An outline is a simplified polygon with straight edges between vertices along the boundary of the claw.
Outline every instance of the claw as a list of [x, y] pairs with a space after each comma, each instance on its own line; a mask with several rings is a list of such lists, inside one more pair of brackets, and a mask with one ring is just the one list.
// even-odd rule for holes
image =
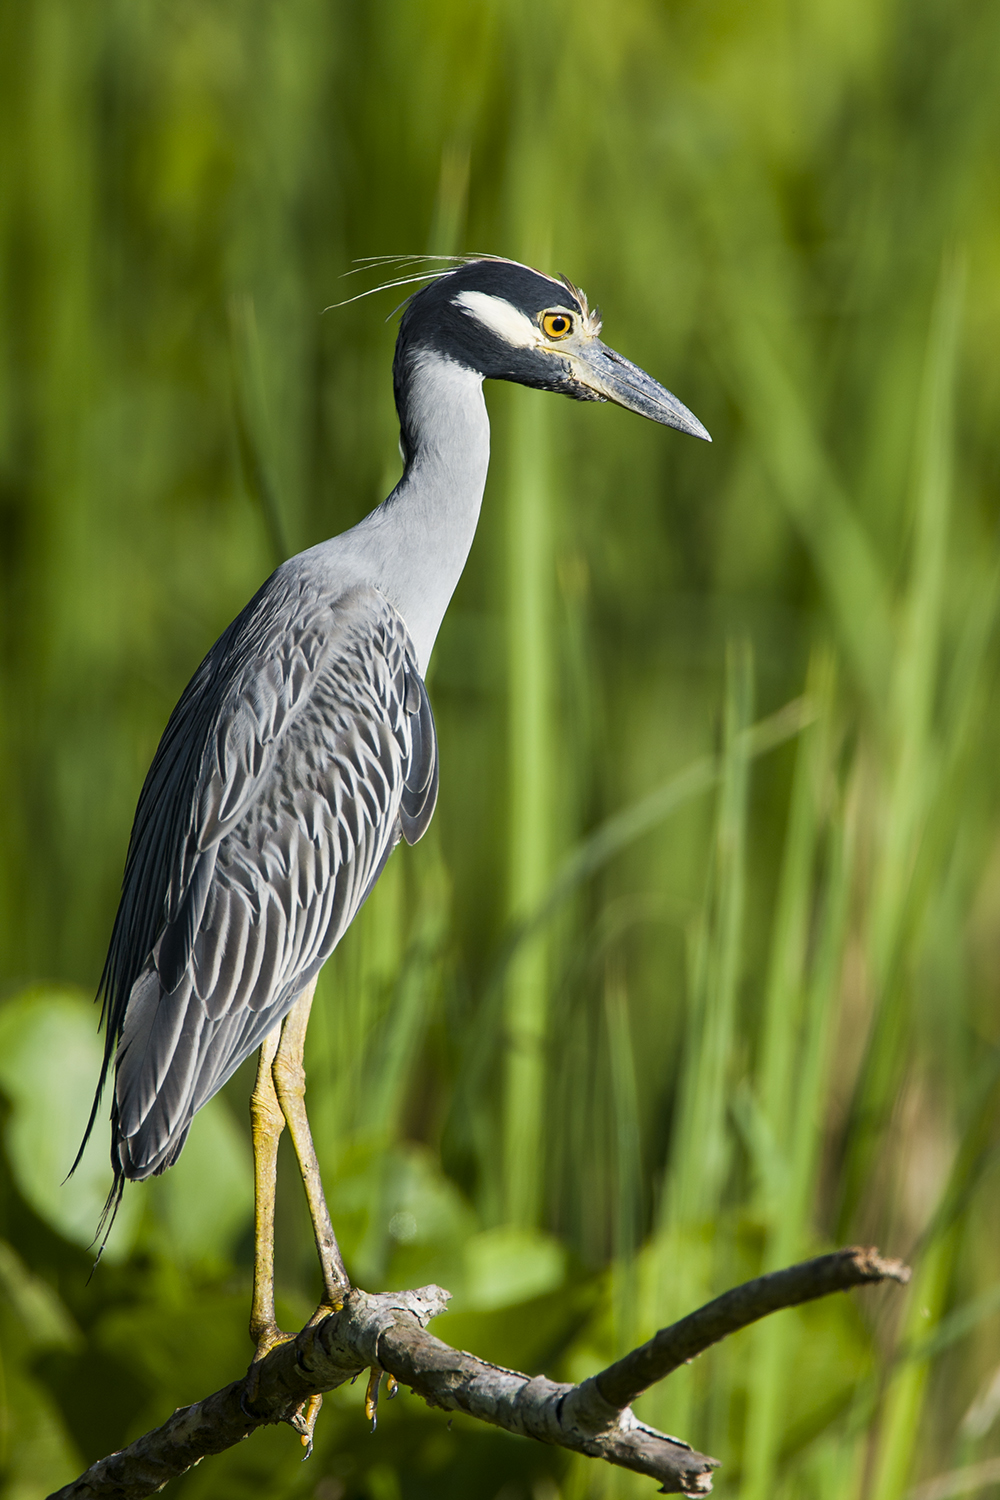
[[306, 1452], [303, 1456], [303, 1462], [311, 1456], [313, 1449], [313, 1436], [316, 1422], [323, 1400], [322, 1394], [317, 1393], [311, 1396], [288, 1418], [288, 1422], [299, 1435]]
[[377, 1411], [380, 1385], [383, 1373], [382, 1369], [377, 1365], [372, 1365], [366, 1391], [364, 1407], [366, 1418], [370, 1421], [372, 1434], [377, 1429]]
[[399, 1389], [397, 1380], [393, 1375], [389, 1374], [386, 1378], [386, 1394], [388, 1400], [392, 1400], [396, 1395]]

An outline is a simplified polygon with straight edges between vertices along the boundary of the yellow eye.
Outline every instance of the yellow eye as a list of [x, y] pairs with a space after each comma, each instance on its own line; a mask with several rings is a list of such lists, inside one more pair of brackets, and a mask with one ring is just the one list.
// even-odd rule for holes
[[541, 326], [546, 337], [555, 340], [563, 339], [571, 334], [573, 330], [573, 319], [570, 314], [558, 311], [545, 313], [541, 320]]

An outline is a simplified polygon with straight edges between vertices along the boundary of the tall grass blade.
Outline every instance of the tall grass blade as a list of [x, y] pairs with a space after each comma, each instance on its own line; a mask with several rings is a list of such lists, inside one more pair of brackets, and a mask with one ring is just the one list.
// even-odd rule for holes
[[[729, 646], [723, 728], [722, 777], [718, 796], [711, 866], [703, 905], [689, 938], [689, 974], [684, 1043], [668, 1166], [662, 1186], [657, 1234], [642, 1270], [642, 1325], [650, 1331], [670, 1320], [681, 1307], [693, 1307], [710, 1297], [718, 1253], [715, 1240], [731, 1159], [729, 1096], [738, 1044], [737, 997], [741, 961], [750, 757], [747, 732], [753, 709], [753, 661], [747, 643]], [[673, 1422], [675, 1430], [695, 1431], [696, 1392], [706, 1376], [703, 1368], [675, 1379], [668, 1396], [657, 1390], [644, 1399], [652, 1419]], [[718, 1421], [730, 1396], [730, 1380], [714, 1365], [711, 1405]]]
[[245, 293], [232, 295], [229, 300], [230, 341], [237, 439], [245, 482], [251, 495], [260, 508], [275, 565], [287, 558], [292, 550], [286, 532], [280, 499], [276, 491], [268, 458], [271, 442], [260, 338], [253, 298]]
[[614, 1241], [615, 1287], [614, 1323], [617, 1342], [623, 1347], [632, 1347], [635, 1342], [638, 1285], [634, 1265], [642, 1220], [642, 1154], [639, 1104], [631, 1027], [624, 975], [619, 964], [608, 962], [604, 991], [615, 1137], [615, 1186]]
[[[707, 755], [699, 758], [642, 798], [608, 818], [569, 852], [531, 912], [512, 924], [501, 944], [493, 982], [500, 976], [521, 943], [528, 940], [582, 884], [623, 851], [688, 804], [719, 784], [725, 770], [722, 756]], [[743, 731], [745, 752], [751, 760], [764, 755], [793, 738], [815, 720], [816, 708], [807, 694]]]
[[752, 662], [747, 645], [729, 647], [722, 776], [710, 892], [697, 940], [683, 1078], [675, 1127], [675, 1145], [667, 1194], [669, 1221], [678, 1226], [694, 1225], [710, 1219], [720, 1204], [729, 1159], [727, 1081], [733, 1058], [744, 902], [745, 852], [749, 759], [745, 732], [752, 712]]
[[905, 1044], [906, 996], [903, 955], [908, 928], [918, 917], [913, 905], [915, 871], [928, 818], [940, 788], [937, 773], [940, 765], [933, 716], [940, 664], [944, 581], [952, 494], [951, 463], [955, 369], [963, 291], [963, 272], [958, 262], [947, 259], [942, 268], [927, 345], [916, 461], [912, 551], [901, 640], [894, 668], [885, 732], [891, 748], [885, 811], [866, 942], [877, 1010], [854, 1105], [854, 1126], [844, 1177], [842, 1226], [848, 1225], [871, 1164], [908, 1050]]
[[[814, 1242], [812, 1218], [818, 1160], [827, 1113], [832, 1033], [853, 875], [856, 806], [839, 807], [834, 777], [833, 676], [829, 657], [815, 662], [810, 687], [821, 710], [819, 719], [800, 744], [783, 873], [803, 882], [805, 901], [780, 900], [774, 930], [774, 943], [790, 942], [787, 958], [772, 950], [772, 976], [778, 973], [783, 988], [768, 995], [783, 994], [787, 1037], [780, 1047], [781, 1071], [766, 1052], [762, 1060], [762, 1089], [770, 1088], [770, 1121], [777, 1121], [779, 1127], [767, 1137], [782, 1164], [766, 1201], [769, 1227], [762, 1268], [771, 1270], [805, 1256]], [[761, 1324], [754, 1332], [744, 1450], [744, 1500], [760, 1500], [774, 1492], [782, 1438], [782, 1416], [788, 1397], [796, 1350], [796, 1331], [790, 1319], [782, 1316]], [[816, 830], [824, 829], [825, 869], [816, 869]]]
[[[552, 561], [548, 472], [548, 422], [543, 408], [524, 391], [515, 391], [510, 437], [508, 646], [510, 667], [509, 745], [510, 749], [509, 900], [515, 918], [536, 904], [548, 882], [551, 855], [553, 738], [551, 687], [553, 649], [551, 611]], [[505, 1218], [511, 1223], [534, 1224], [542, 1206], [540, 1167], [544, 1106], [549, 974], [547, 945], [540, 934], [524, 946], [507, 971], [504, 1029], [506, 1055], [503, 1144]]]
[[853, 672], [875, 706], [883, 700], [891, 668], [893, 635], [887, 584], [866, 532], [856, 516], [819, 437], [801, 385], [783, 363], [772, 339], [762, 330], [752, 312], [740, 310], [745, 320], [737, 329], [735, 355], [740, 394], [754, 428], [759, 449], [781, 499], [808, 549], [829, 601], [835, 626]]

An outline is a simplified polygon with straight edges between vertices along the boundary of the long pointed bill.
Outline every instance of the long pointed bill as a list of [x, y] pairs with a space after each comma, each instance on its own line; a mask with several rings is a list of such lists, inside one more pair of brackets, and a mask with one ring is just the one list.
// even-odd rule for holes
[[675, 396], [640, 369], [595, 338], [582, 347], [573, 348], [571, 359], [574, 379], [584, 387], [592, 399], [608, 400], [661, 424], [670, 426], [708, 442], [712, 441], [707, 429]]

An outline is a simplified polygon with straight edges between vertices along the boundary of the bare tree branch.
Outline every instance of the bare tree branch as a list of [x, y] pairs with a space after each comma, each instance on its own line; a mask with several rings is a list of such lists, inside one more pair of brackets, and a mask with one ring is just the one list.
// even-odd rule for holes
[[454, 1349], [425, 1331], [430, 1319], [445, 1309], [449, 1294], [438, 1287], [375, 1295], [352, 1290], [342, 1310], [273, 1351], [258, 1365], [254, 1382], [247, 1377], [188, 1407], [178, 1409], [167, 1422], [96, 1464], [48, 1500], [141, 1500], [206, 1456], [231, 1448], [259, 1426], [288, 1420], [302, 1430], [301, 1406], [312, 1396], [336, 1388], [368, 1368], [382, 1369], [436, 1407], [465, 1414], [509, 1431], [594, 1457], [658, 1480], [666, 1493], [705, 1494], [711, 1490], [711, 1472], [717, 1461], [637, 1420], [628, 1405], [639, 1393], [722, 1338], [774, 1311], [859, 1285], [890, 1279], [905, 1282], [910, 1274], [900, 1262], [881, 1260], [876, 1251], [856, 1248], [821, 1257], [743, 1284], [668, 1328], [595, 1377], [575, 1386], [506, 1370]]
[[910, 1270], [900, 1261], [881, 1258], [874, 1248], [851, 1247], [755, 1279], [731, 1290], [657, 1334], [652, 1339], [581, 1385], [573, 1401], [583, 1413], [593, 1401], [595, 1409], [623, 1410], [643, 1392], [718, 1341], [776, 1311], [860, 1285], [877, 1283], [889, 1279], [905, 1284], [910, 1278]]

